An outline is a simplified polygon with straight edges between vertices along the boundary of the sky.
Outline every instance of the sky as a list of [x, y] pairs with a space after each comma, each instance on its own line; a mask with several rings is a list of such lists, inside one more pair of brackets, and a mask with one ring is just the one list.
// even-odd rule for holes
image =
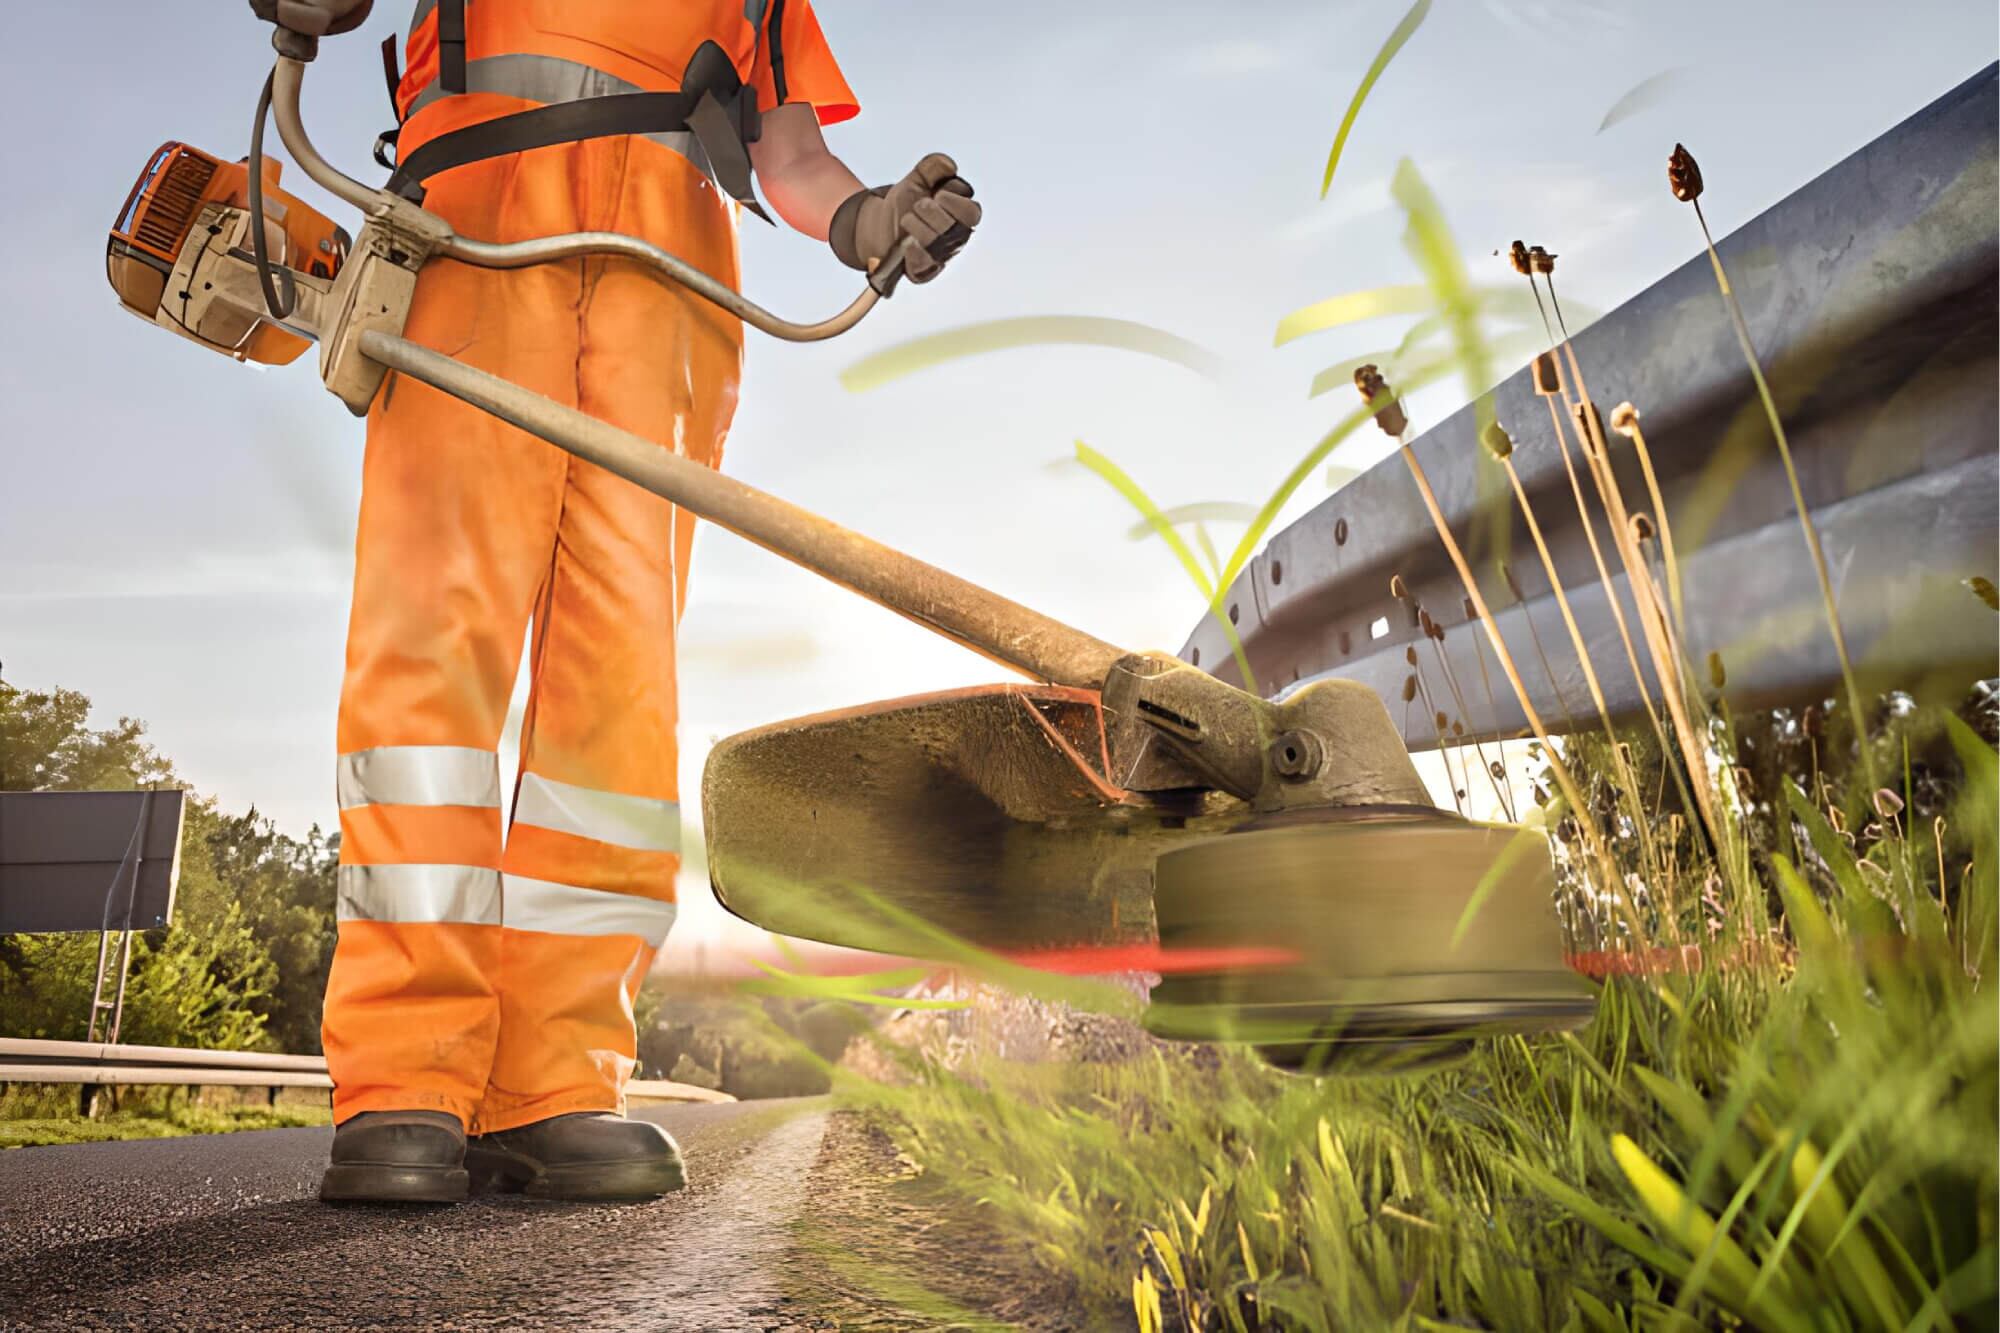
[[[1416, 278], [1387, 182], [1407, 156], [1437, 193], [1476, 281], [1511, 277], [1495, 251], [1519, 236], [1559, 253], [1565, 303], [1606, 312], [1696, 252], [1700, 235], [1665, 187], [1665, 156], [1683, 140], [1702, 162], [1710, 224], [1723, 235], [1993, 60], [2000, 41], [1991, 0], [1910, 0], [1898, 5], [1760, 0], [1439, 0], [1364, 107], [1329, 196], [1318, 198], [1327, 147], [1356, 82], [1406, 8], [1404, 1], [1098, 4], [1027, 0], [916, 9], [886, 0], [819, 0], [821, 23], [864, 109], [827, 139], [863, 180], [891, 181], [929, 150], [953, 153], [987, 211], [978, 235], [940, 281], [902, 292], [848, 336], [811, 347], [751, 338], [726, 471], [1117, 643], [1176, 650], [1202, 613], [1200, 597], [1157, 541], [1132, 541], [1127, 504], [1069, 459], [1079, 439], [1113, 457], [1163, 504], [1262, 500], [1349, 401], [1307, 397], [1314, 372], [1401, 337], [1389, 320], [1272, 347], [1278, 318], [1326, 296]], [[240, 157], [270, 55], [268, 32], [237, 0], [102, 0], [18, 6], [4, 58], [0, 283], [12, 307], [0, 325], [0, 672], [14, 686], [84, 690], [100, 721], [138, 716], [184, 778], [234, 811], [254, 805], [292, 833], [337, 823], [331, 770], [363, 428], [315, 383], [310, 360], [262, 374], [149, 328], [119, 309], [103, 277], [103, 237], [145, 158], [166, 137]], [[681, 648], [683, 798], [694, 811], [702, 759], [715, 738], [788, 716], [1000, 678], [994, 666], [712, 527], [698, 537]], [[840, 387], [839, 372], [876, 350], [968, 322], [1033, 315], [1096, 315], [1147, 322], [1203, 345], [1221, 360], [1213, 378], [1114, 349], [1020, 349], [943, 365], [861, 394]], [[407, 4], [382, 0], [363, 31], [327, 42], [306, 83], [305, 118], [323, 152], [370, 181], [369, 144], [389, 118], [375, 46], [407, 20]], [[817, 242], [747, 223], [744, 290], [786, 317], [815, 320], [847, 303], [855, 278]], [[731, 938], [704, 884], [684, 882], [680, 943]], [[1639, 83], [1665, 73], [1657, 99], [1605, 129], [1606, 113]], [[1412, 400], [1419, 431], [1463, 401], [1447, 385]], [[1365, 467], [1388, 447], [1373, 435], [1344, 447], [1337, 462]], [[343, 222], [349, 214], [287, 173], [285, 183]], [[1329, 493], [1315, 478], [1285, 512], [1295, 518]]]

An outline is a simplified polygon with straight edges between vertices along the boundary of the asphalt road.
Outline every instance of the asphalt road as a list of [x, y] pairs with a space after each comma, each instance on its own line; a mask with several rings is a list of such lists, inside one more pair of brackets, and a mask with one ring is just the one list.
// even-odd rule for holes
[[689, 1158], [690, 1186], [665, 1200], [625, 1205], [555, 1204], [492, 1194], [440, 1209], [330, 1208], [313, 1197], [332, 1131], [298, 1129], [0, 1151], [0, 1328], [468, 1327], [612, 1327], [674, 1330], [828, 1328], [790, 1283], [795, 1219], [811, 1191], [829, 1116], [823, 1101], [676, 1106], [640, 1110], [673, 1132]]

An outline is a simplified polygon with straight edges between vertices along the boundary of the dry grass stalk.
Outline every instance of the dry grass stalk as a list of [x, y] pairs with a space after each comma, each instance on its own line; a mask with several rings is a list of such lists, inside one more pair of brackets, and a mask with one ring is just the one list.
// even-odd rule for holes
[[1611, 426], [1631, 440], [1646, 483], [1653, 514], [1656, 518], [1665, 570], [1667, 590], [1672, 609], [1673, 621], [1683, 637], [1685, 633], [1685, 613], [1679, 567], [1663, 498], [1640, 423], [1640, 414], [1631, 402], [1622, 402], [1612, 411]]
[[[1573, 644], [1582, 673], [1608, 743], [1612, 746], [1621, 788], [1635, 797], [1638, 789], [1635, 777], [1618, 756], [1616, 734], [1594, 666], [1527, 494], [1512, 460], [1512, 447], [1503, 428], [1496, 422], [1489, 429], [1488, 450], [1498, 459], [1506, 473], [1528, 528]], [[1636, 810], [1635, 826], [1640, 838], [1643, 852], [1650, 864], [1655, 860], [1650, 829], [1643, 810]]]
[[[1590, 853], [1604, 869], [1608, 883], [1621, 885], [1619, 898], [1629, 915], [1632, 911], [1629, 895], [1624, 893], [1613, 862], [1592, 820], [1580, 817], [1586, 810], [1580, 791], [1558, 751], [1529, 694], [1461, 548], [1447, 522], [1422, 465], [1404, 437], [1394, 437], [1444, 547], [1476, 611], [1488, 639], [1537, 739], [1569, 809], [1579, 815], [1577, 822]], [[1378, 374], [1373, 381], [1380, 386], [1374, 394], [1364, 394], [1372, 404], [1390, 393]]]
[[1669, 180], [1675, 196], [1693, 206], [1716, 279], [1774, 436], [1821, 591], [1866, 774], [1871, 785], [1880, 785], [1875, 759], [1867, 734], [1867, 716], [1851, 664], [1823, 549], [1804, 498], [1787, 437], [1744, 316], [1718, 252], [1699, 201], [1703, 186], [1697, 162], [1679, 143], [1669, 161]]
[[[1573, 417], [1591, 469], [1638, 608], [1642, 631], [1662, 687], [1662, 696], [1676, 732], [1688, 772], [1687, 781], [1717, 850], [1731, 846], [1730, 829], [1721, 816], [1719, 799], [1708, 768], [1705, 727], [1697, 732], [1687, 707], [1688, 681], [1666, 619], [1661, 613], [1660, 596], [1634, 538], [1631, 522], [1610, 463], [1602, 420], [1588, 396], [1572, 346], [1565, 344], [1565, 352], [1576, 374], [1579, 397]], [[1670, 744], [1662, 733], [1663, 750]]]

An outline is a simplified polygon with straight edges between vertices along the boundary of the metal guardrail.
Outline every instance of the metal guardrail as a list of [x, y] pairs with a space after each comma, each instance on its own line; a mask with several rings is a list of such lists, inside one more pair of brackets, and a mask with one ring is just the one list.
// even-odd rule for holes
[[[1993, 578], [2000, 545], [2000, 392], [1996, 392], [1996, 68], [1991, 66], [1719, 242], [1793, 445], [1803, 491], [1826, 548], [1843, 625], [1865, 686], [1961, 685], [2000, 673], [1994, 616], [1963, 584], [1972, 575]], [[1690, 660], [1721, 655], [1730, 705], [1750, 709], [1832, 696], [1840, 673], [1781, 464], [1706, 255], [1702, 253], [1575, 337], [1574, 350], [1601, 411], [1627, 399], [1639, 407], [1682, 565]], [[1519, 735], [1526, 721], [1505, 680], [1481, 681], [1498, 671], [1402, 458], [1391, 455], [1273, 538], [1225, 595], [1259, 689], [1273, 695], [1322, 677], [1361, 680], [1380, 692], [1413, 747], [1437, 743], [1430, 712], [1403, 706], [1407, 648], [1420, 647], [1428, 687], [1448, 701], [1440, 670], [1410, 607], [1390, 595], [1394, 574], [1448, 632], [1443, 648], [1466, 704], [1441, 702], [1472, 736]], [[1503, 472], [1476, 442], [1474, 410], [1467, 406], [1413, 443], [1544, 720], [1594, 718], [1580, 665]], [[1544, 403], [1536, 399], [1529, 367], [1490, 393], [1614, 715], [1639, 716], [1641, 698], [1595, 569]], [[1211, 617], [1195, 628], [1181, 656], [1240, 684], [1224, 631]], [[1613, 434], [1614, 467], [1629, 502], [1651, 509], [1630, 444]], [[1582, 479], [1609, 565], [1617, 568], [1588, 477]], [[1612, 580], [1636, 637], [1636, 612], [1622, 573]], [[1525, 605], [1508, 589], [1502, 561], [1523, 588]], [[1660, 691], [1641, 645], [1648, 691]], [[1529, 621], [1551, 664], [1543, 671]]]
[[[328, 1090], [333, 1086], [323, 1057], [242, 1051], [30, 1039], [0, 1038], [0, 1083], [33, 1083], [96, 1086], [198, 1086], [295, 1087]], [[728, 1094], [670, 1080], [632, 1080], [625, 1089], [629, 1101], [724, 1102], [737, 1100]]]

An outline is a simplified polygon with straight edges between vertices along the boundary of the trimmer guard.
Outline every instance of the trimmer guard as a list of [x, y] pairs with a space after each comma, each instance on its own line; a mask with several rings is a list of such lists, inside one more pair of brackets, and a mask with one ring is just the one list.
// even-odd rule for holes
[[911, 919], [995, 951], [1134, 942], [1153, 938], [1152, 867], [1160, 852], [1187, 839], [1223, 831], [1248, 814], [1241, 802], [1213, 792], [1136, 795], [1110, 781], [1101, 700], [1095, 691], [1040, 685], [999, 684], [899, 699], [782, 722], [730, 737], [713, 749], [704, 774], [703, 803], [711, 881], [719, 900], [733, 913], [772, 931], [858, 948], [921, 953], [938, 941]]

